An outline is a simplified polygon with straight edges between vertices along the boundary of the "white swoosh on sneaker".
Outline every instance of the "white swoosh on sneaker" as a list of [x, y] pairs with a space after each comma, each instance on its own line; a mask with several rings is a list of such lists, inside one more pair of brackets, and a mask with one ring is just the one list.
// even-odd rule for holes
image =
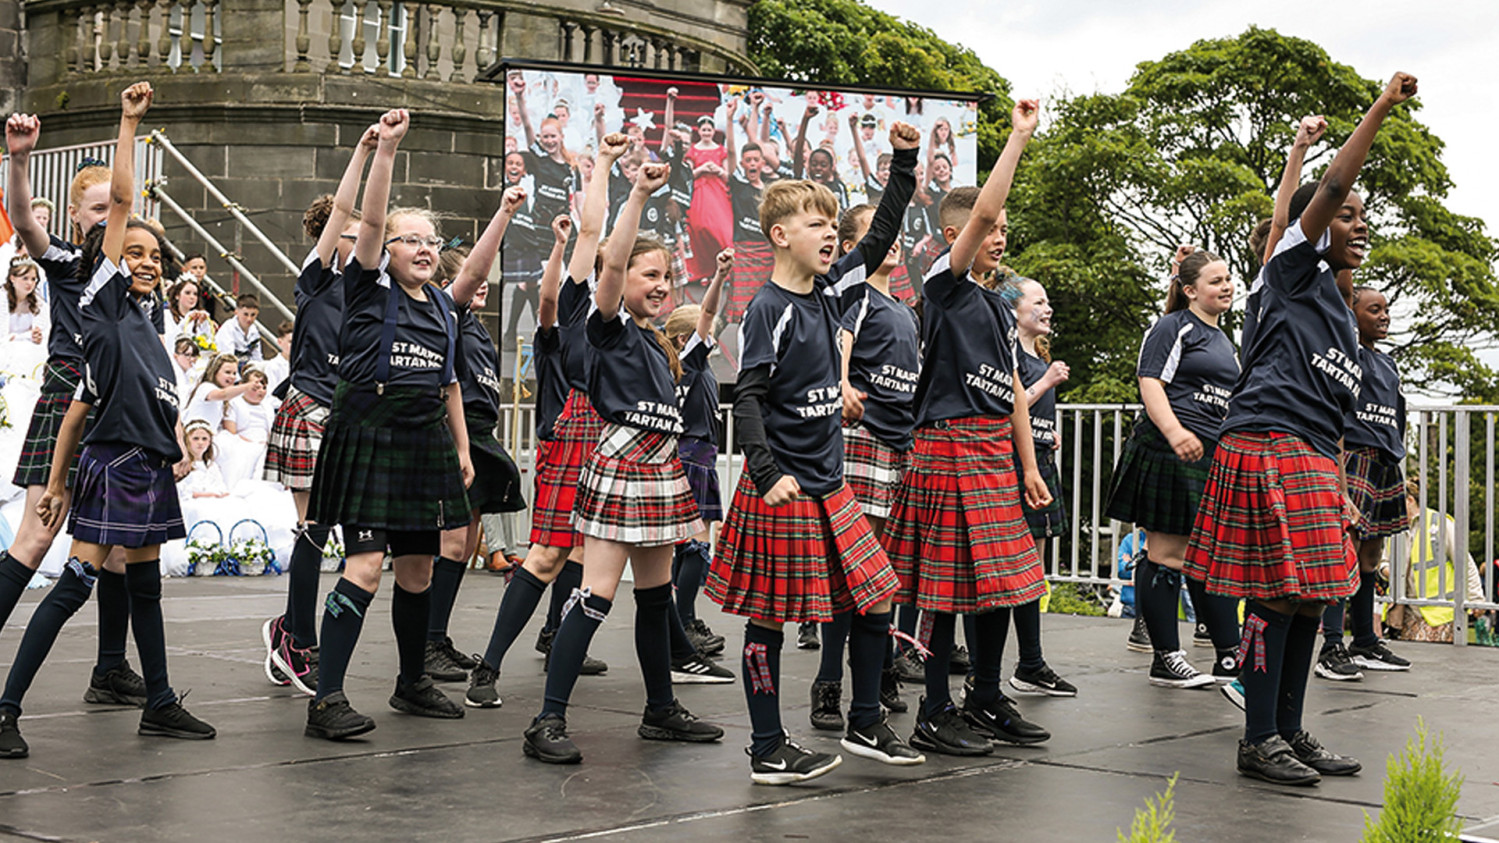
[[783, 770], [787, 769], [787, 762], [784, 760], [779, 760], [775, 762], [765, 761], [760, 762], [766, 767], [776, 770]]
[[854, 731], [852, 734], [862, 742], [871, 747], [875, 747], [879, 744], [876, 738]]

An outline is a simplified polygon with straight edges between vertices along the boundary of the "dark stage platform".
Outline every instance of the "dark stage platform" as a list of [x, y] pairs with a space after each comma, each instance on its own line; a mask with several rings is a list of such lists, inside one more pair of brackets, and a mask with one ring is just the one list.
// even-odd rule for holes
[[[1303, 790], [1282, 789], [1242, 779], [1232, 765], [1243, 716], [1215, 691], [1167, 691], [1146, 684], [1148, 657], [1125, 651], [1125, 621], [1047, 615], [1043, 623], [1048, 661], [1081, 689], [1076, 699], [1021, 698], [1022, 711], [1054, 732], [1052, 742], [971, 761], [934, 756], [920, 768], [890, 768], [846, 755], [842, 768], [817, 781], [786, 789], [752, 786], [743, 749], [748, 729], [740, 685], [679, 686], [679, 697], [692, 711], [728, 730], [722, 745], [671, 745], [641, 741], [635, 733], [643, 700], [630, 631], [634, 602], [622, 596], [592, 650], [611, 664], [607, 676], [580, 679], [570, 725], [586, 759], [580, 767], [550, 767], [522, 758], [519, 735], [539, 706], [544, 677], [541, 658], [532, 648], [539, 617], [512, 651], [500, 680], [502, 710], [469, 710], [462, 721], [430, 721], [397, 714], [385, 705], [396, 670], [385, 583], [347, 682], [351, 701], [380, 724], [366, 739], [335, 745], [302, 737], [306, 698], [268, 685], [261, 671], [260, 623], [284, 604], [285, 579], [168, 580], [165, 602], [174, 686], [192, 690], [187, 706], [220, 730], [217, 741], [199, 743], [137, 737], [137, 711], [86, 706], [81, 700], [95, 644], [92, 606], [79, 615], [32, 690], [21, 725], [33, 757], [0, 763], [0, 840], [621, 840], [926, 840], [1111, 841], [1147, 798], [1179, 770], [1176, 831], [1178, 841], [1357, 840], [1365, 812], [1379, 809], [1386, 756], [1403, 747], [1419, 716], [1445, 736], [1449, 760], [1467, 775], [1459, 808], [1474, 834], [1499, 836], [1499, 651], [1406, 643], [1397, 649], [1417, 663], [1410, 674], [1377, 674], [1350, 685], [1312, 679], [1308, 725], [1330, 748], [1362, 758], [1366, 773]], [[789, 645], [783, 663], [784, 717], [794, 736], [814, 747], [836, 749], [836, 734], [814, 732], [807, 723], [808, 692], [817, 656]], [[453, 623], [459, 647], [482, 650], [502, 591], [501, 579], [475, 572], [465, 582]], [[8, 668], [26, 619], [44, 592], [30, 592], [0, 636], [0, 665]], [[741, 625], [715, 612], [708, 619], [736, 653]], [[896, 729], [909, 734], [911, 714], [894, 717]]]

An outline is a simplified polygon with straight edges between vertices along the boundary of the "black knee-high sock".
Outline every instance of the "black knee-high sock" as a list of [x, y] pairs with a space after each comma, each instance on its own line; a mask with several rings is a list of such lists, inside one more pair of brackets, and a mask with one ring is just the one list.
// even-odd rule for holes
[[1018, 666], [1031, 670], [1038, 669], [1045, 665], [1041, 640], [1041, 620], [1040, 603], [1039, 599], [1013, 608], [1012, 614], [1018, 645]]
[[562, 612], [575, 590], [581, 588], [583, 571], [581, 563], [569, 559], [563, 566], [553, 583], [549, 607], [544, 628], [555, 633], [560, 625]]
[[1298, 614], [1293, 616], [1289, 626], [1276, 716], [1278, 733], [1289, 739], [1302, 729], [1303, 712], [1307, 685], [1312, 667], [1321, 621], [1320, 617]]
[[[904, 604], [898, 607], [896, 625], [898, 630], [908, 636], [915, 638], [920, 610], [913, 605]], [[910, 645], [897, 639], [895, 646], [898, 651], [903, 652]]]
[[[95, 569], [75, 557], [67, 563], [61, 576], [34, 612], [26, 628], [5, 684], [0, 706], [19, 714], [22, 700], [49, 652], [63, 625], [88, 601], [96, 579]], [[30, 571], [25, 569], [29, 580]]]
[[582, 596], [580, 591], [579, 598], [570, 609], [565, 609], [552, 645], [550, 665], [547, 675], [544, 700], [541, 716], [565, 716], [567, 706], [592, 638], [612, 607], [612, 601], [595, 595]]
[[1001, 665], [1000, 641], [1003, 637], [1003, 630], [1008, 624], [1008, 612], [991, 611], [972, 614], [974, 630], [969, 644], [972, 655], [974, 686], [971, 694], [974, 705], [985, 706], [994, 702], [1000, 695]]
[[425, 646], [432, 600], [431, 587], [415, 593], [405, 590], [397, 581], [392, 596], [392, 625], [395, 635], [399, 660], [400, 683], [408, 687], [420, 681], [425, 672]]
[[1215, 649], [1224, 650], [1236, 647], [1241, 637], [1238, 616], [1237, 600], [1207, 592], [1205, 583], [1188, 577], [1184, 577], [1198, 620], [1206, 626]]
[[1013, 612], [1010, 607], [996, 609], [991, 612], [995, 617], [995, 626], [993, 632], [993, 639], [995, 643], [995, 668], [1002, 671], [1003, 654], [1006, 647]]
[[316, 699], [320, 700], [333, 693], [342, 691], [345, 675], [360, 634], [364, 620], [374, 595], [346, 579], [340, 578], [326, 598], [321, 633], [321, 644]]
[[1349, 613], [1351, 618], [1353, 635], [1352, 642], [1355, 647], [1370, 647], [1379, 641], [1374, 624], [1375, 574], [1360, 571], [1360, 587], [1348, 601]]
[[688, 623], [696, 619], [695, 602], [706, 570], [710, 549], [706, 543], [696, 540], [690, 540], [675, 547], [675, 554], [679, 563], [674, 574], [677, 606], [683, 620]]
[[6, 551], [0, 551], [0, 628], [4, 625], [33, 576], [34, 572]]
[[317, 646], [317, 606], [322, 556], [331, 529], [328, 525], [308, 523], [298, 533], [288, 566], [288, 588], [285, 625], [292, 637], [294, 646], [303, 649], [310, 649]]
[[161, 607], [161, 576], [159, 559], [127, 564], [125, 578], [129, 594], [130, 625], [133, 632], [147, 690], [147, 708], [156, 709], [176, 701], [176, 696], [169, 684], [164, 625]]
[[841, 682], [843, 675], [843, 659], [845, 648], [845, 643], [851, 641], [850, 634], [854, 624], [853, 611], [835, 614], [832, 621], [820, 624], [821, 646], [819, 661], [819, 669], [814, 681], [821, 682]]
[[670, 657], [673, 662], [681, 661], [696, 656], [696, 648], [687, 636], [684, 624], [674, 599], [669, 608]]
[[[498, 670], [506, 653], [533, 615], [547, 586], [524, 567], [517, 569], [502, 598], [489, 642], [482, 660], [492, 668]], [[560, 592], [560, 588], [554, 584], [554, 595]]]
[[1256, 745], [1277, 734], [1277, 718], [1287, 641], [1292, 618], [1251, 600], [1248, 606], [1242, 649], [1244, 653], [1240, 681], [1244, 689], [1245, 707], [1245, 740]]
[[102, 674], [121, 664], [126, 657], [126, 638], [129, 633], [130, 599], [124, 574], [116, 574], [107, 570], [100, 570], [96, 590], [98, 617], [98, 647], [95, 671]]
[[[849, 724], [856, 728], [863, 728], [878, 722], [881, 716], [879, 697], [882, 661], [887, 648], [892, 612], [852, 614], [848, 640], [851, 681], [851, 703], [849, 711]], [[829, 649], [829, 640], [824, 636], [823, 649]], [[828, 625], [823, 625], [826, 633]]]
[[924, 716], [931, 717], [951, 703], [949, 683], [949, 664], [954, 641], [955, 615], [950, 613], [930, 612], [931, 630], [928, 645], [931, 655], [925, 660], [924, 667], [926, 693], [923, 710]]
[[1158, 652], [1171, 652], [1181, 649], [1177, 617], [1178, 593], [1180, 589], [1180, 574], [1154, 562], [1147, 557], [1142, 557], [1137, 567], [1135, 593], [1137, 610], [1144, 619], [1154, 650]]
[[973, 613], [965, 613], [962, 617], [961, 623], [964, 636], [964, 644], [971, 650], [974, 645], [974, 640], [977, 636], [977, 628], [975, 619]]
[[675, 699], [672, 689], [670, 673], [671, 659], [672, 595], [672, 583], [666, 583], [659, 586], [634, 589], [636, 612], [634, 637], [637, 655], [646, 690], [647, 708], [660, 709], [670, 706]]
[[746, 621], [741, 674], [751, 725], [751, 753], [764, 758], [781, 746], [784, 734], [781, 720], [778, 694], [781, 652], [784, 644], [784, 633], [779, 629], [769, 629]]
[[1323, 652], [1343, 642], [1347, 600], [1339, 600], [1330, 604], [1325, 608], [1321, 618], [1321, 631], [1324, 638]]
[[439, 556], [435, 559], [431, 583], [431, 605], [427, 633], [427, 640], [441, 642], [446, 640], [449, 622], [467, 566], [464, 562]]

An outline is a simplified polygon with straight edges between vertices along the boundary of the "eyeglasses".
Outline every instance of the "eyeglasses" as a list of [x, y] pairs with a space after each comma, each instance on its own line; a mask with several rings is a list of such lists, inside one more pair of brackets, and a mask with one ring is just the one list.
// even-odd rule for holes
[[386, 246], [397, 242], [401, 242], [409, 246], [414, 247], [424, 245], [433, 249], [437, 249], [441, 247], [445, 241], [437, 235], [429, 235], [425, 237], [414, 234], [407, 234], [393, 237], [384, 242]]

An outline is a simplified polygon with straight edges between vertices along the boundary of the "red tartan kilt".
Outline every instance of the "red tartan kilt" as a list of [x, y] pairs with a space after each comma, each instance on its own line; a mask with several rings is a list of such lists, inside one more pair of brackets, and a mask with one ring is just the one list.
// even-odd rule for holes
[[747, 306], [761, 287], [769, 280], [774, 268], [774, 250], [769, 242], [735, 242], [733, 246], [735, 255], [729, 283], [728, 302], [724, 309], [724, 317], [727, 323], [732, 324], [740, 322]]
[[1021, 507], [1011, 427], [1008, 419], [975, 417], [947, 421], [917, 430], [909, 465], [885, 531], [885, 543], [902, 586], [895, 600], [929, 610], [953, 614], [1021, 605], [1040, 598], [1046, 589], [1041, 561]]
[[292, 491], [310, 491], [317, 463], [317, 459], [330, 409], [293, 387], [289, 387], [287, 399], [278, 407], [268, 438], [263, 478], [269, 482], [280, 483]]
[[582, 473], [575, 502], [575, 521], [578, 531], [586, 536], [645, 547], [672, 545], [689, 538], [705, 529], [678, 455], [678, 438], [674, 435], [608, 423], [594, 453]]
[[862, 612], [895, 592], [898, 584], [888, 560], [847, 485], [822, 498], [804, 494], [788, 504], [772, 508], [765, 503], [746, 472], [742, 474], [715, 548], [705, 593], [728, 613], [771, 622], [831, 621], [833, 614], [854, 610]]
[[593, 455], [603, 428], [603, 423], [585, 394], [573, 389], [554, 425], [554, 438], [547, 449], [544, 460], [539, 452], [530, 544], [548, 547], [570, 548], [582, 545], [582, 536], [574, 528], [573, 513], [577, 491], [583, 467]]
[[1357, 561], [1346, 531], [1336, 464], [1332, 459], [1315, 451], [1302, 439], [1287, 433], [1239, 431], [1225, 434], [1219, 441], [1186, 554], [1185, 572], [1215, 594], [1264, 600], [1288, 598], [1303, 601], [1333, 601], [1353, 594], [1357, 584]]
[[910, 279], [909, 274], [904, 262], [891, 271], [889, 279], [889, 292], [892, 297], [906, 303], [916, 295]]

